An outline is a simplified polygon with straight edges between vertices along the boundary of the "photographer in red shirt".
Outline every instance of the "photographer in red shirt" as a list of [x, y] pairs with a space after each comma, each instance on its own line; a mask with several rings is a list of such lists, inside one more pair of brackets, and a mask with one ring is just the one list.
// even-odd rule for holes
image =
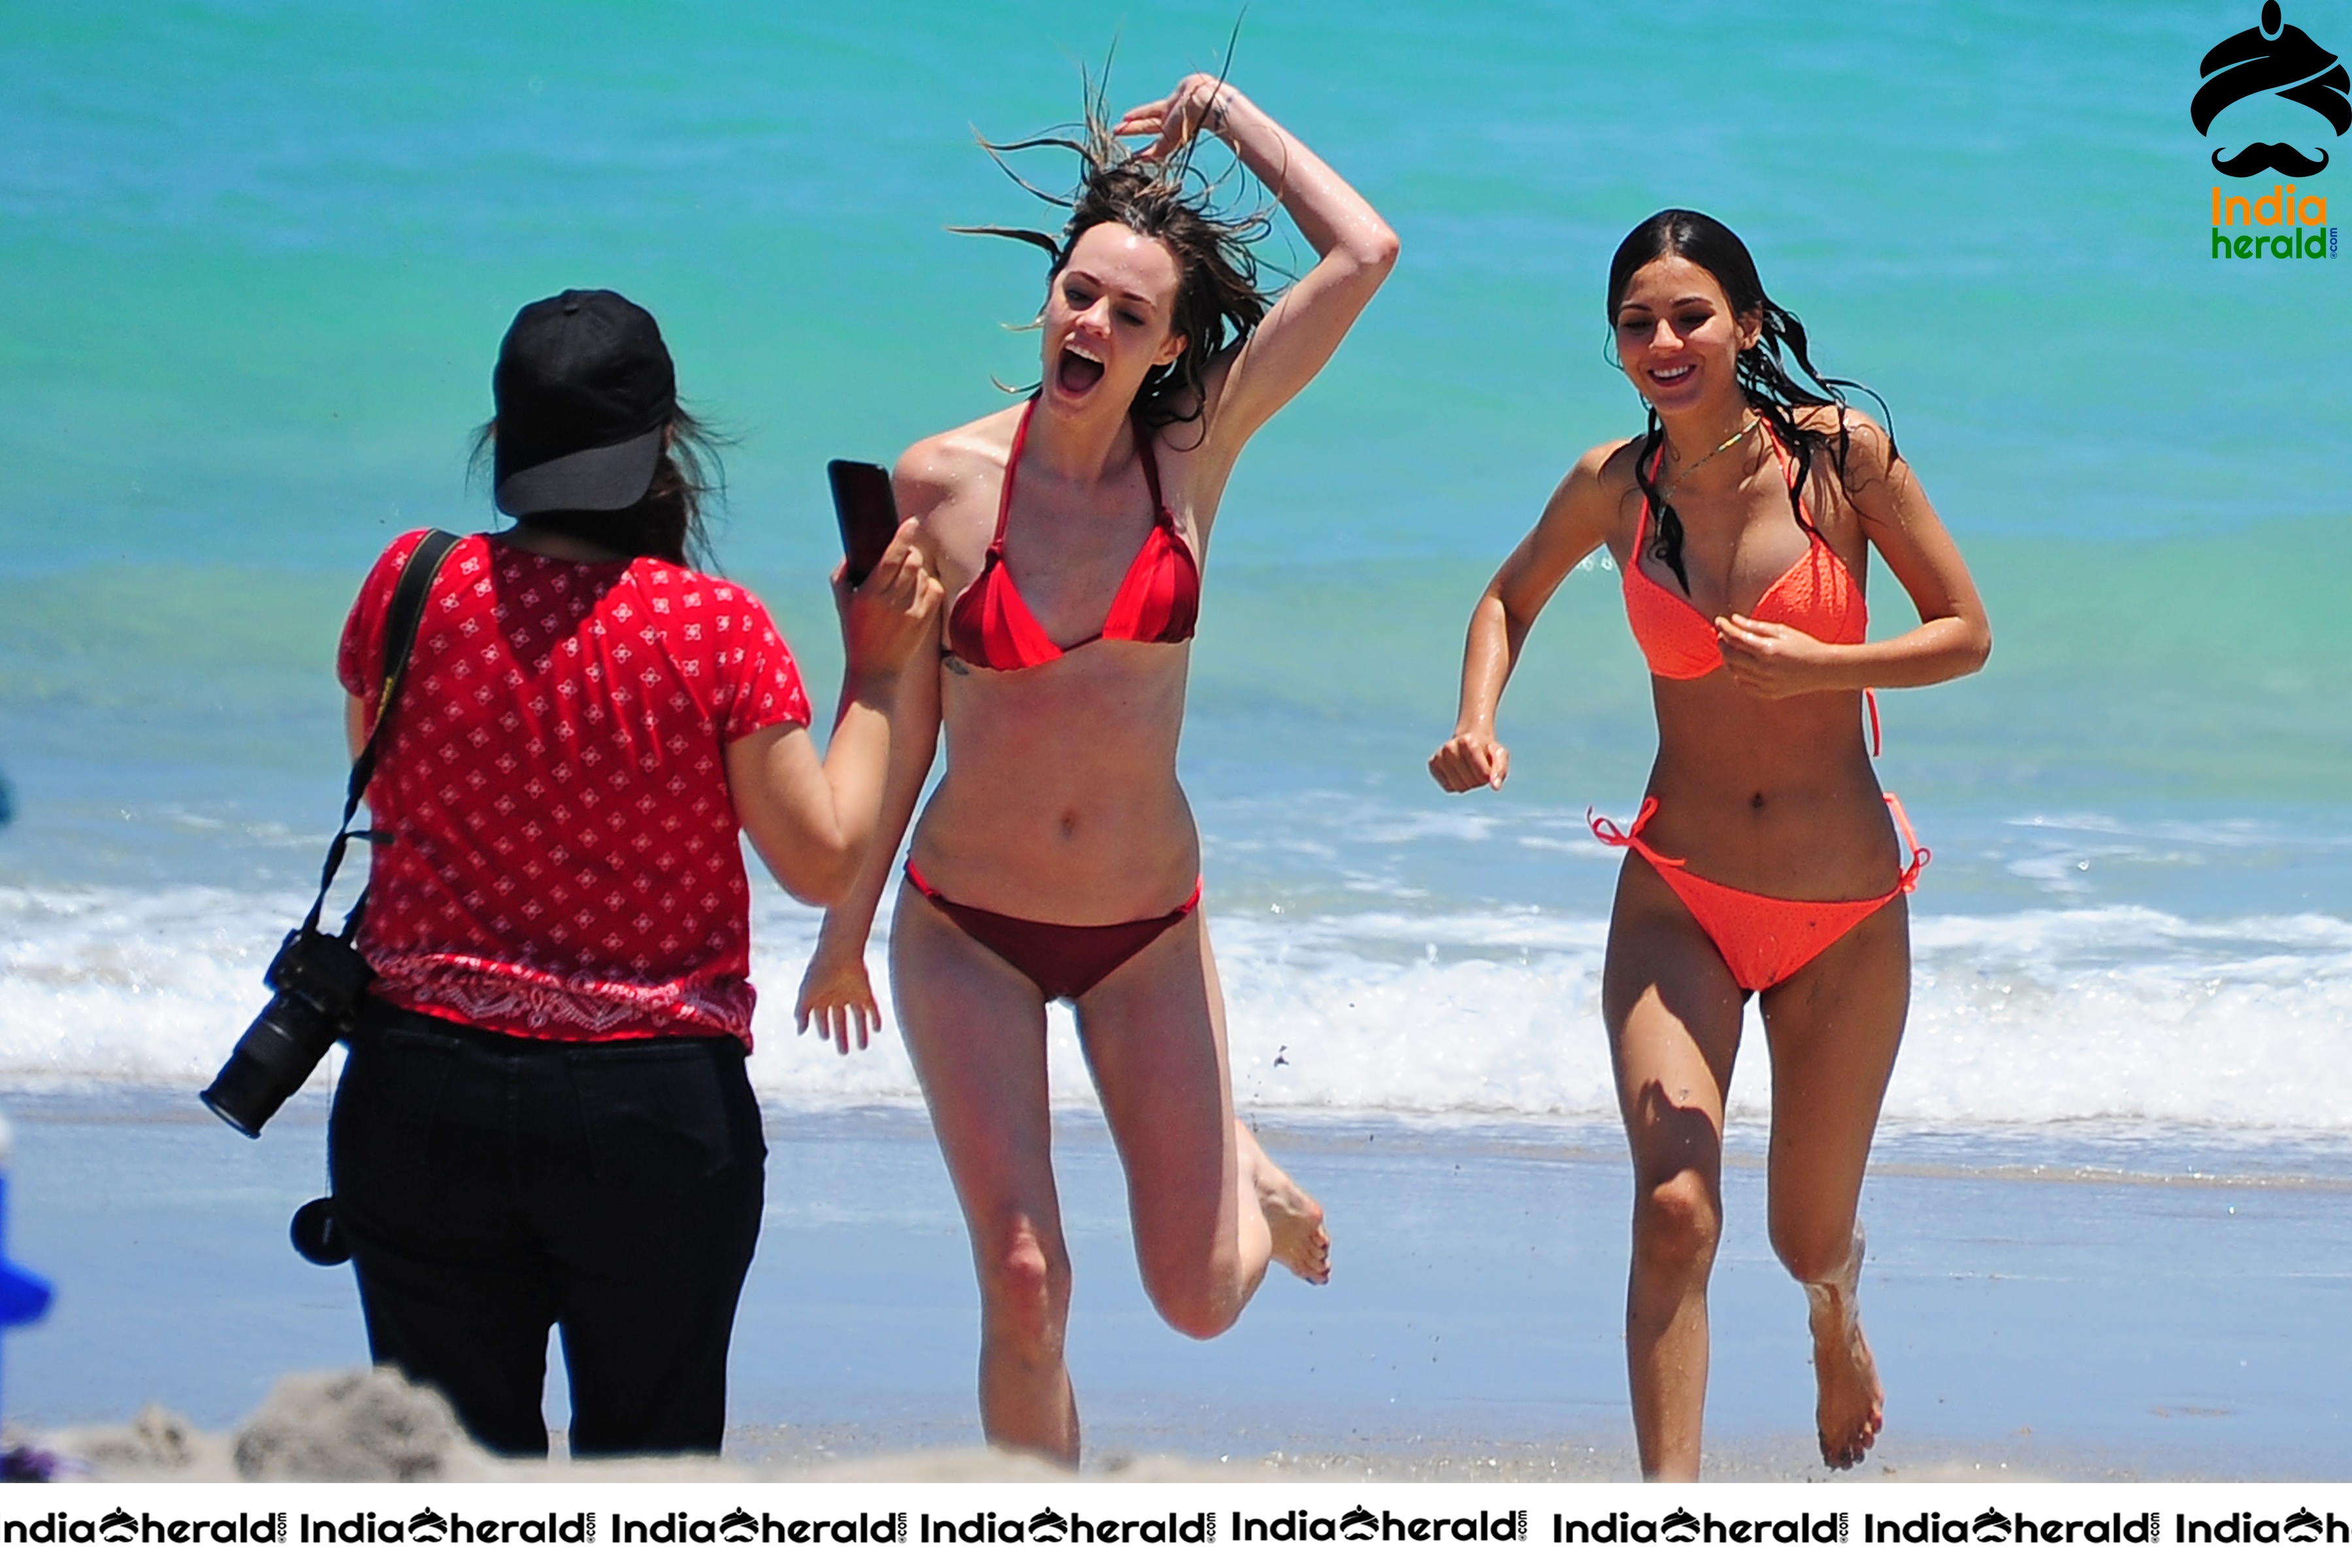
[[[506, 1455], [545, 1454], [542, 1389], [549, 1328], [562, 1329], [575, 1455], [718, 1450], [732, 1315], [760, 1229], [765, 1145], [744, 1062], [751, 1046], [750, 897], [739, 833], [794, 897], [824, 904], [847, 889], [869, 845], [879, 806], [898, 672], [927, 640], [940, 590], [904, 532], [862, 587], [835, 586], [848, 661], [832, 743], [821, 762], [796, 662], [761, 603], [744, 588], [693, 569], [709, 457], [704, 433], [677, 404], [673, 366], [652, 316], [615, 293], [573, 289], [524, 308], [501, 344], [490, 431], [497, 503], [515, 525], [460, 542], [435, 575], [368, 792], [374, 823], [391, 835], [374, 849], [359, 950], [377, 974], [336, 1094], [329, 1138], [336, 1221], [351, 1241], [373, 1357], [443, 1391], [475, 1437]], [[394, 541], [360, 590], [338, 661], [356, 755], [382, 697], [385, 613], [420, 534]]]

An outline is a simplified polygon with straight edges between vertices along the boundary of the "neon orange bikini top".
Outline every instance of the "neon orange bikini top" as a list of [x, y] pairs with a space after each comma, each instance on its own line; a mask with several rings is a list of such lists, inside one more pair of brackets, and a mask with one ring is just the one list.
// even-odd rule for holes
[[1053, 642], [1024, 603], [1004, 563], [1003, 546], [1016, 475], [1034, 405], [1034, 400], [1023, 411], [1005, 467], [995, 532], [980, 572], [957, 597], [947, 618], [951, 653], [970, 666], [998, 671], [1021, 670], [1050, 663], [1096, 640], [1178, 644], [1193, 637], [1201, 595], [1198, 563], [1163, 501], [1150, 434], [1139, 421], [1134, 435], [1155, 514], [1155, 525], [1133, 560], [1115, 595], [1100, 632], [1065, 647]]
[[[1866, 639], [1867, 602], [1844, 563], [1818, 531], [1793, 489], [1797, 476], [1777, 433], [1765, 427], [1791, 490], [1792, 511], [1808, 537], [1808, 551], [1759, 595], [1748, 618], [1785, 625], [1826, 643], [1858, 644]], [[1623, 592], [1630, 626], [1653, 674], [1670, 679], [1696, 679], [1722, 668], [1721, 651], [1712, 620], [1646, 573], [1643, 565], [1651, 521], [1651, 509], [1646, 493], [1633, 546], [1624, 574]], [[1664, 458], [1663, 445], [1650, 469], [1653, 483]]]

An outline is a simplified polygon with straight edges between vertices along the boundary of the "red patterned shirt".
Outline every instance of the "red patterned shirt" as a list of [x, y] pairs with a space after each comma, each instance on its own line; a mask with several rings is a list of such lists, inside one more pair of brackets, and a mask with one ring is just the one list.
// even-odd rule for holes
[[[759, 600], [740, 585], [654, 560], [587, 564], [551, 560], [475, 536], [464, 539], [439, 568], [369, 792], [373, 821], [396, 836], [374, 850], [360, 950], [378, 973], [374, 994], [400, 1007], [520, 1037], [578, 1041], [721, 1033], [751, 1037], [749, 889], [723, 761], [727, 744], [771, 724], [808, 724], [812, 711], [792, 655]], [[372, 706], [382, 681], [384, 618], [402, 568], [423, 535], [412, 531], [389, 547], [365, 581], [342, 635], [338, 670], [345, 689]]]

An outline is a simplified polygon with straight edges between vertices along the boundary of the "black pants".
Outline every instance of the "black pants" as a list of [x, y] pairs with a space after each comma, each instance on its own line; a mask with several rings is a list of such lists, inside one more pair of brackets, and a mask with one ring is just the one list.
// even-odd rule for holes
[[719, 1450], [724, 1427], [726, 1365], [734, 1312], [761, 1226], [765, 1145], [740, 1040], [724, 1037], [571, 1046], [501, 1036], [371, 1003], [354, 1037], [330, 1122], [330, 1161], [337, 1219], [351, 1240], [373, 1358], [442, 1390], [476, 1439], [505, 1455], [544, 1455], [548, 1445], [541, 1407], [549, 1327], [560, 1324], [572, 1397], [571, 1450], [578, 1455]]

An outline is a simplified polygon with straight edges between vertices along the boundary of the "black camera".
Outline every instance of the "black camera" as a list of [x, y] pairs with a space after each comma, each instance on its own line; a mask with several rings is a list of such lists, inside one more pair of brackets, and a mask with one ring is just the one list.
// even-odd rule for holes
[[[322, 931], [319, 921], [351, 842], [390, 843], [391, 834], [374, 829], [354, 831], [350, 825], [362, 804], [427, 595], [441, 563], [460, 541], [454, 535], [436, 529], [424, 536], [402, 569], [386, 613], [384, 671], [374, 720], [351, 767], [341, 822], [322, 866], [319, 896], [302, 924], [288, 935], [264, 977], [276, 994], [245, 1032], [200, 1100], [227, 1124], [252, 1139], [308, 1078], [331, 1044], [351, 1035], [374, 973], [352, 943], [366, 901], [364, 893], [348, 914], [340, 935]], [[320, 1251], [333, 1250], [322, 1230]]]
[[276, 994], [245, 1032], [200, 1100], [226, 1123], [249, 1138], [257, 1138], [263, 1126], [307, 1079], [330, 1046], [351, 1032], [374, 973], [348, 940], [307, 924], [289, 933], [264, 977]]

